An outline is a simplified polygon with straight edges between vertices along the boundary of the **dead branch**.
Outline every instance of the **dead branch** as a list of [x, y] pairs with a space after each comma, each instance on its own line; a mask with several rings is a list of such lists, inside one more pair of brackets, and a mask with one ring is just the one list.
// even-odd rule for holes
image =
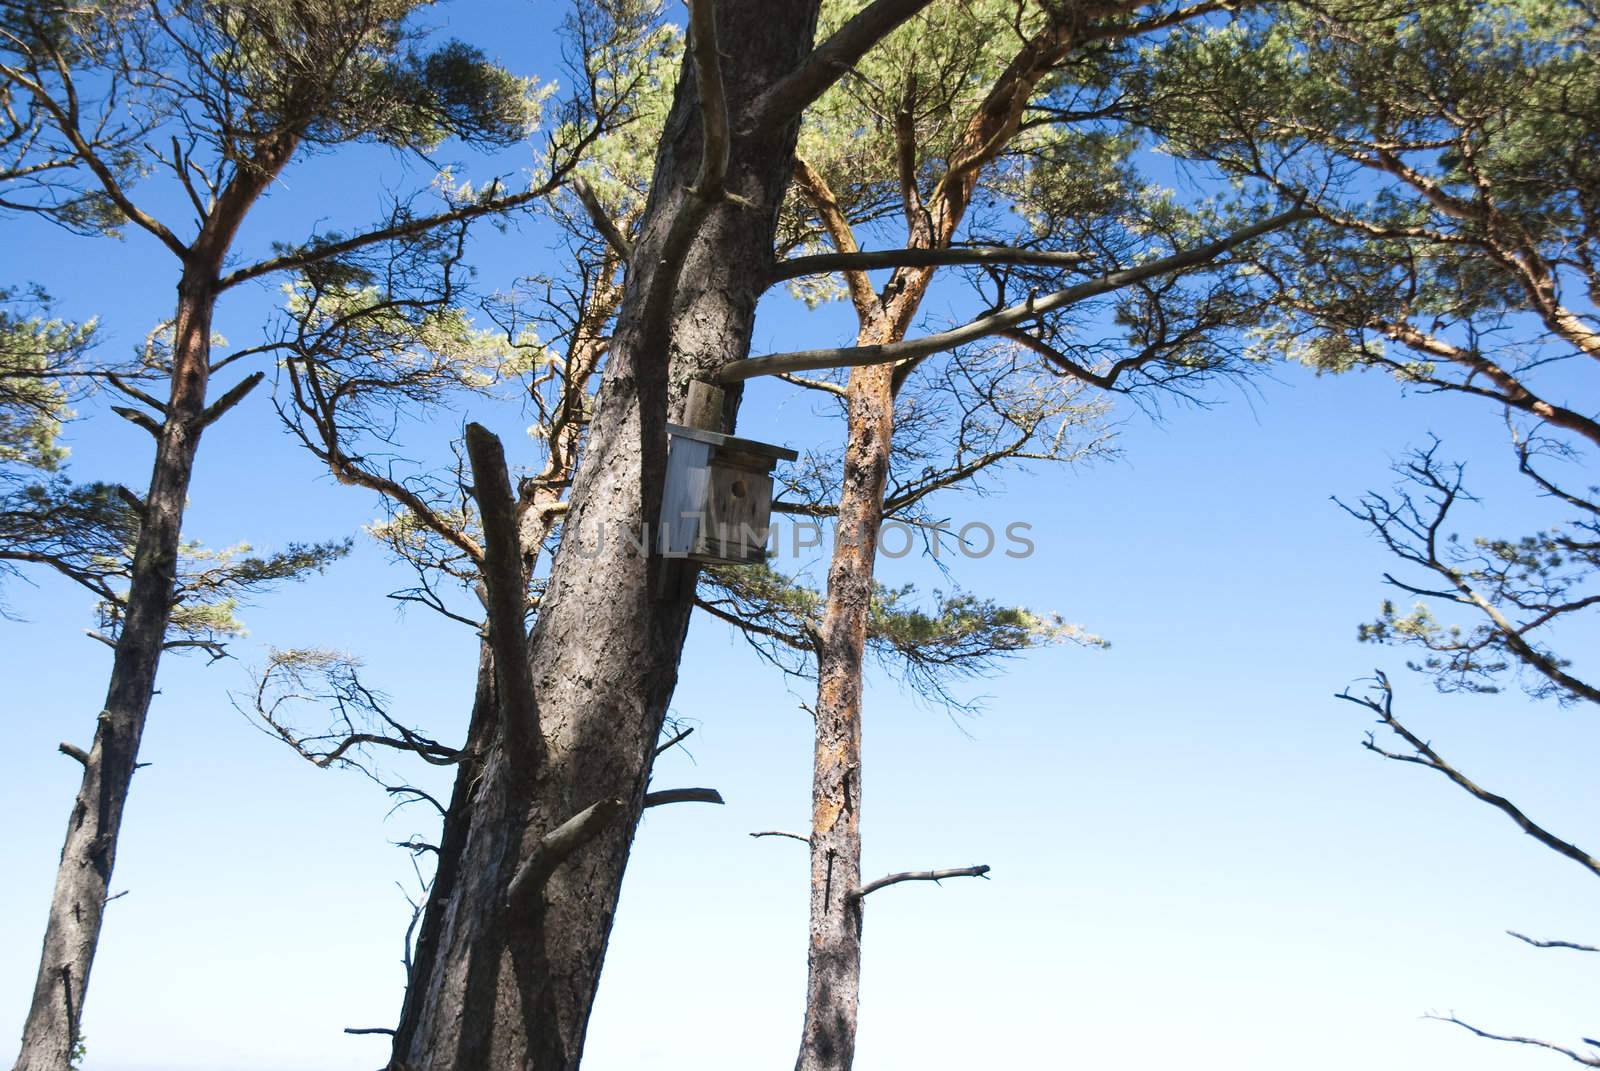
[[213, 423], [239, 402], [264, 379], [265, 372], [257, 371], [244, 379], [226, 392], [216, 401], [195, 418], [191, 426], [191, 431], [198, 433]]
[[1249, 225], [1220, 239], [1014, 305], [950, 330], [896, 343], [787, 352], [734, 361], [722, 367], [714, 378], [723, 383], [744, 381], [757, 376], [838, 367], [860, 367], [924, 357], [1015, 328], [1045, 314], [1153, 278], [1201, 265], [1246, 242], [1310, 217], [1308, 210], [1298, 207]]
[[587, 181], [580, 176], [572, 179], [570, 186], [584, 207], [595, 227], [624, 263], [630, 262], [633, 255], [633, 245], [621, 231], [610, 217]]
[[1600, 947], [1593, 946], [1560, 940], [1543, 940], [1535, 939], [1515, 931], [1507, 930], [1507, 934], [1525, 943], [1538, 948], [1557, 948], [1568, 949], [1585, 952], [1600, 952]]
[[149, 416], [137, 410], [128, 407], [112, 406], [111, 411], [115, 413], [159, 439], [161, 432], [161, 425]]
[[847, 73], [858, 59], [897, 27], [929, 4], [932, 0], [874, 0], [813, 50], [797, 69], [768, 89], [749, 110], [741, 126], [742, 132], [775, 130], [796, 118], [832, 85]]
[[727, 100], [720, 65], [713, 0], [688, 0], [689, 18], [689, 47], [694, 65], [702, 123], [702, 159], [693, 192], [706, 201], [720, 200], [724, 195], [731, 143]]
[[389, 813], [408, 803], [420, 801], [427, 802], [443, 817], [447, 816], [448, 811], [438, 799], [426, 792], [413, 786], [406, 786], [385, 786], [385, 792], [391, 795], [408, 795], [413, 798], [399, 801]]
[[696, 730], [691, 726], [674, 735], [672, 738], [661, 744], [656, 748], [655, 755], [658, 756], [675, 746], [681, 743]]
[[878, 879], [863, 886], [850, 895], [852, 900], [860, 900], [875, 891], [888, 886], [909, 881], [931, 881], [938, 883], [947, 878], [964, 877], [980, 877], [986, 880], [991, 868], [985, 864], [969, 867], [894, 873]]
[[1439, 772], [1471, 795], [1505, 813], [1527, 834], [1554, 851], [1575, 861], [1595, 875], [1600, 877], [1600, 861], [1575, 845], [1556, 836], [1533, 821], [1510, 801], [1479, 786], [1443, 759], [1432, 747], [1396, 720], [1392, 712], [1393, 690], [1385, 674], [1377, 670], [1374, 680], [1378, 696], [1354, 696], [1347, 690], [1337, 694], [1337, 698], [1362, 706], [1377, 715], [1380, 722], [1405, 741], [1414, 751], [1409, 755], [1389, 751], [1377, 745], [1371, 733], [1362, 744], [1365, 748], [1387, 759], [1420, 765]]
[[797, 257], [780, 261], [773, 267], [769, 285], [808, 275], [847, 271], [861, 271], [885, 268], [953, 266], [995, 264], [1066, 267], [1079, 265], [1091, 258], [1090, 254], [1072, 251], [1051, 251], [999, 246], [968, 246], [945, 248], [918, 248], [826, 253]]
[[752, 832], [748, 835], [753, 838], [774, 837], [793, 839], [809, 845], [811, 841], [809, 836], [787, 831], [771, 830]]
[[544, 836], [536, 848], [518, 869], [507, 889], [507, 902], [514, 910], [542, 888], [545, 880], [562, 862], [595, 837], [627, 808], [623, 800], [615, 798], [604, 798], [589, 806]]
[[647, 809], [658, 806], [686, 802], [701, 802], [721, 805], [726, 802], [716, 789], [695, 787], [656, 791], [646, 793], [643, 799], [643, 807]]
[[1574, 1050], [1546, 1041], [1531, 1037], [1512, 1035], [1502, 1035], [1483, 1030], [1454, 1016], [1435, 1016], [1431, 1015], [1426, 1018], [1457, 1025], [1481, 1038], [1541, 1048], [1559, 1053], [1584, 1066], [1600, 1067], [1600, 1056], [1580, 1054]]
[[122, 393], [146, 405], [164, 417], [167, 411], [165, 404], [153, 396], [129, 383], [120, 376], [113, 372], [108, 372], [103, 376], [108, 383]]
[[501, 440], [479, 424], [468, 423], [465, 436], [484, 535], [484, 582], [488, 592], [489, 643], [493, 652], [497, 693], [506, 737], [523, 761], [530, 775], [538, 769], [542, 743], [531, 673], [524, 650], [526, 639], [527, 590], [515, 505]]
[[219, 290], [226, 290], [245, 281], [281, 271], [295, 271], [336, 258], [367, 247], [398, 239], [405, 239], [437, 230], [448, 225], [501, 214], [547, 196], [559, 185], [559, 180], [552, 179], [519, 194], [491, 197], [431, 215], [411, 218], [343, 240], [313, 243], [295, 251], [263, 260], [232, 272], [222, 278], [217, 285]]

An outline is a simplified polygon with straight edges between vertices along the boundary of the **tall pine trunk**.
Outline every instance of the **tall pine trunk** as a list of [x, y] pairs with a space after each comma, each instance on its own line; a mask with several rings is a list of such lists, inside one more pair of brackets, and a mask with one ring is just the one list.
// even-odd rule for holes
[[848, 383], [848, 435], [834, 546], [828, 577], [827, 606], [817, 651], [818, 670], [810, 857], [811, 880], [807, 999], [797, 1071], [819, 1071], [849, 1068], [853, 1060], [857, 1020], [862, 928], [860, 819], [863, 662], [893, 428], [893, 367], [881, 365], [854, 369]]
[[254, 160], [242, 161], [210, 211], [193, 243], [184, 250], [173, 331], [168, 397], [159, 427], [151, 481], [141, 507], [140, 525], [104, 709], [100, 712], [60, 859], [35, 986], [15, 1071], [68, 1071], [79, 1042], [84, 1002], [104, 915], [124, 811], [152, 698], [176, 591], [183, 522], [195, 460], [204, 428], [244, 394], [237, 391], [213, 410], [207, 410], [213, 314], [220, 291], [218, 275], [240, 225], [261, 194], [285, 166], [298, 146], [297, 135], [283, 134], [260, 144]]
[[214, 271], [189, 269], [179, 287], [170, 396], [160, 433], [107, 694], [71, 814], [52, 898], [41, 959], [16, 1071], [66, 1071], [78, 1042], [83, 1005], [107, 901], [122, 818], [153, 693], [175, 588], [183, 516], [199, 438], [208, 378], [211, 319], [216, 296]]
[[[685, 71], [662, 139], [648, 207], [559, 548], [528, 646], [537, 726], [499, 726], [470, 782], [459, 782], [442, 845], [452, 853], [448, 887], [431, 898], [390, 1066], [413, 1071], [569, 1071], [577, 1066], [629, 852], [692, 609], [694, 571], [640, 550], [641, 533], [655, 530], [665, 461], [665, 423], [681, 413], [688, 384], [747, 354], [756, 306], [771, 264], [777, 212], [791, 172], [797, 126], [734, 138], [727, 188], [736, 197], [713, 205], [689, 250], [674, 303], [664, 318], [646, 307], [667, 231], [690, 193], [701, 158], [701, 126], [694, 77]], [[751, 3], [724, 1], [717, 6], [720, 51], [729, 101], [737, 107], [798, 65], [810, 50], [818, 6], [816, 0]], [[551, 832], [584, 809], [613, 800], [617, 815], [517, 905], [507, 904], [511, 880]], [[513, 742], [537, 731], [538, 748], [517, 748]]]

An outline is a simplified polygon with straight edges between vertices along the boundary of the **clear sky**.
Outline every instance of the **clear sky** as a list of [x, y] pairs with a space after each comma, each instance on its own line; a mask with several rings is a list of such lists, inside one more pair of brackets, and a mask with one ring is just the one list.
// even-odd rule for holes
[[[1496, 412], [1458, 399], [1408, 397], [1376, 375], [1323, 379], [1281, 368], [1242, 387], [1215, 389], [1210, 409], [1119, 410], [1121, 459], [1008, 479], [999, 495], [944, 502], [952, 519], [1031, 523], [1036, 554], [953, 564], [963, 588], [1062, 614], [1111, 640], [1111, 650], [1049, 649], [1015, 660], [962, 693], [985, 698], [977, 716], [953, 718], [874, 678], [866, 706], [864, 835], [867, 872], [989, 863], [993, 880], [889, 888], [868, 902], [859, 1065], [868, 1071], [937, 1067], [1296, 1068], [1535, 1067], [1559, 1058], [1475, 1040], [1422, 1014], [1453, 1011], [1491, 1027], [1567, 1040], [1595, 1034], [1592, 963], [1512, 942], [1503, 929], [1591, 942], [1600, 932], [1592, 879], [1427, 771], [1385, 763], [1361, 750], [1363, 713], [1331, 695], [1378, 665], [1393, 671], [1408, 722], [1468, 772], [1582, 845], [1593, 838], [1595, 725], [1520, 696], [1439, 697], [1391, 651], [1358, 646], [1354, 626], [1375, 611], [1388, 559], [1328, 498], [1389, 485], [1389, 460], [1435, 432], [1488, 502], [1462, 514], [1478, 531], [1522, 532], [1542, 514], [1514, 479]], [[411, 863], [389, 843], [434, 830], [423, 810], [399, 811], [359, 774], [317, 770], [253, 728], [229, 704], [268, 646], [335, 646], [359, 655], [396, 715], [447, 741], [461, 737], [470, 700], [475, 641], [464, 628], [384, 598], [408, 579], [362, 540], [349, 561], [244, 611], [251, 633], [224, 663], [166, 660], [123, 832], [114, 889], [85, 1018], [89, 1069], [372, 1069], [385, 1057], [384, 1040], [343, 1036], [342, 1027], [391, 1025], [398, 1009]], [[672, 710], [698, 727], [689, 750], [664, 757], [655, 784], [716, 786], [729, 803], [652, 810], [640, 828], [587, 1047], [589, 1069], [739, 1069], [788, 1065], [797, 1045], [805, 964], [807, 867], [800, 845], [747, 832], [804, 828], [809, 810], [810, 729], [804, 688], [785, 681], [718, 622], [695, 620]], [[105, 685], [110, 652], [84, 636], [90, 600], [73, 586], [45, 577], [4, 591], [15, 621], [0, 621], [5, 747], [0, 753], [0, 812], [8, 817], [0, 919], [0, 1051], [20, 1032], [77, 767], [55, 745], [88, 742]], [[205, 437], [186, 531], [212, 545], [345, 536], [378, 515], [371, 497], [337, 486], [281, 433], [264, 389]], [[9, 220], [1, 231], [9, 283], [44, 282], [69, 316], [100, 315], [111, 352], [134, 346], [172, 304], [173, 264], [153, 240], [92, 241]], [[361, 151], [316, 159], [292, 171], [243, 234], [243, 248], [374, 218], [400, 167], [384, 153]], [[554, 73], [553, 6], [459, 0], [433, 17], [520, 71]], [[145, 483], [149, 438], [91, 405], [69, 434], [75, 475]], [[749, 392], [740, 432], [799, 448], [827, 448], [835, 431], [793, 387], [762, 381]], [[756, 353], [848, 340], [839, 309], [810, 315], [781, 299], [762, 307]], [[488, 282], [555, 267], [550, 237], [531, 227], [484, 244], [479, 263]], [[226, 298], [217, 326], [235, 347], [256, 338], [277, 294], [265, 287]], [[469, 415], [503, 432], [515, 458], [524, 415], [513, 402], [413, 429], [437, 450]], [[885, 563], [884, 579], [950, 587], [926, 560]], [[926, 310], [934, 323], [963, 311], [940, 291]], [[449, 774], [395, 765], [444, 794]]]

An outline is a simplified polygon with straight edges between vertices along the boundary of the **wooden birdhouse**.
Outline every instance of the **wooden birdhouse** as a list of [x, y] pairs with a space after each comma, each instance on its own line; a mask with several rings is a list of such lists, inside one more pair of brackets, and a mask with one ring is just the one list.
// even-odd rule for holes
[[799, 455], [794, 450], [696, 428], [668, 423], [669, 447], [661, 516], [665, 556], [686, 558], [709, 564], [756, 564], [765, 560], [773, 491], [772, 471], [779, 460], [795, 460]]

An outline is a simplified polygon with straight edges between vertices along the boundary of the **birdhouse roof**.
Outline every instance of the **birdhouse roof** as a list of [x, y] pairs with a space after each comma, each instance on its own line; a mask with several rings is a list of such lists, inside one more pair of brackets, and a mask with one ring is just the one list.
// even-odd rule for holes
[[798, 452], [788, 448], [700, 429], [668, 423], [667, 428], [669, 435], [681, 437], [709, 444], [719, 448], [781, 460], [793, 461], [798, 459]]

